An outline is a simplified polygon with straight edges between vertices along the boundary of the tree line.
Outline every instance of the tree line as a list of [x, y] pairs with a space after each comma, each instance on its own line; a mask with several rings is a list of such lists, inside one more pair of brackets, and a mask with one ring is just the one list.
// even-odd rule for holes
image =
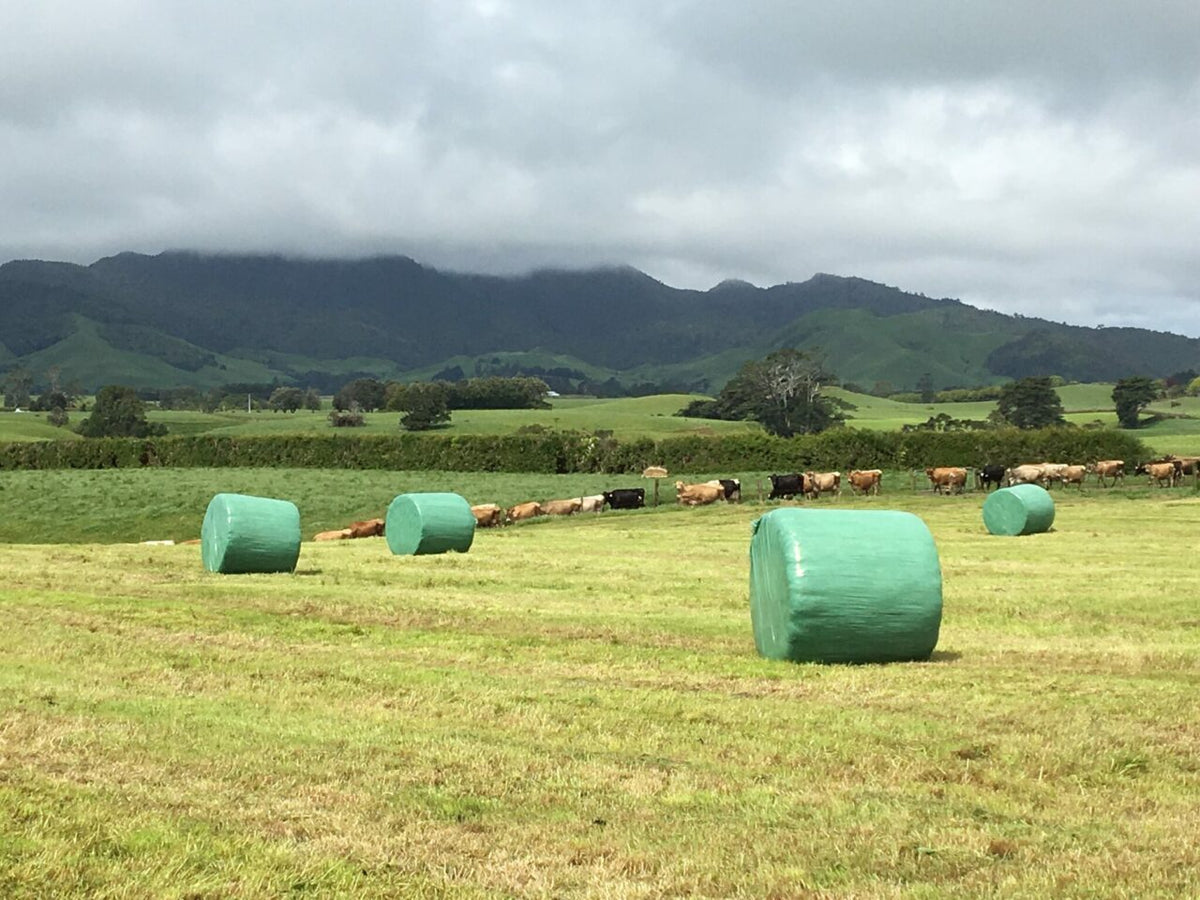
[[[845, 424], [846, 412], [855, 408], [852, 404], [822, 391], [839, 383], [820, 355], [785, 347], [760, 360], [747, 362], [714, 398], [693, 401], [675, 414], [680, 416], [724, 420], [759, 422], [769, 434], [785, 437], [819, 433]], [[1013, 427], [1024, 430], [1068, 426], [1054, 376], [1029, 376], [998, 386], [958, 390], [954, 399], [994, 399], [997, 404], [986, 420], [956, 419], [943, 412], [918, 425], [904, 425], [902, 431], [953, 431]], [[1120, 427], [1137, 428], [1141, 424], [1140, 413], [1164, 393], [1165, 387], [1158, 381], [1140, 375], [1119, 380], [1111, 393]], [[932, 397], [932, 380], [925, 377], [924, 391]], [[1200, 379], [1190, 372], [1193, 381], [1200, 389]]]
[[[844, 424], [854, 405], [825, 392], [839, 382], [819, 353], [786, 348], [745, 364], [714, 398], [693, 401], [676, 414], [689, 417], [759, 422], [769, 434], [785, 437], [819, 433]], [[363, 413], [381, 411], [401, 412], [400, 426], [411, 431], [427, 430], [449, 422], [455, 409], [547, 409], [548, 384], [536, 376], [493, 376], [405, 383], [360, 376], [343, 385], [334, 395], [330, 423], [338, 427], [363, 425]], [[204, 392], [188, 387], [139, 392], [127, 387], [106, 386], [97, 393], [91, 414], [77, 429], [84, 436], [148, 437], [160, 432], [145, 419], [145, 401], [155, 401], [162, 409], [197, 409], [208, 411], [249, 407], [287, 413], [322, 409], [321, 396], [315, 389], [267, 384], [230, 384]], [[1008, 426], [1030, 429], [1067, 425], [1056, 386], [1063, 382], [1053, 376], [1027, 377], [998, 386], [956, 390], [954, 399], [996, 399], [996, 407], [986, 420], [957, 419], [944, 412], [902, 430], [975, 430]], [[1173, 376], [1174, 386], [1141, 375], [1119, 380], [1111, 395], [1121, 428], [1138, 428], [1144, 408], [1165, 393], [1200, 392], [1200, 377], [1190, 370]], [[32, 377], [19, 366], [4, 379], [6, 405], [46, 412], [50, 423], [65, 427], [79, 397], [59, 383], [57, 368], [48, 369], [49, 388], [32, 398]]]

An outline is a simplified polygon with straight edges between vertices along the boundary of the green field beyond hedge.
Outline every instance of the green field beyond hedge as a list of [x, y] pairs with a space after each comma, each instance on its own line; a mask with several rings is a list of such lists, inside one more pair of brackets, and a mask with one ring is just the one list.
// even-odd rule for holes
[[604, 513], [479, 532], [469, 553], [396, 558], [381, 538], [303, 545], [295, 574], [223, 576], [203, 572], [198, 547], [104, 542], [197, 534], [204, 501], [220, 489], [294, 498], [307, 532], [375, 510], [397, 490], [458, 488], [475, 500], [576, 493], [604, 478], [355, 471], [144, 470], [0, 472], [0, 895], [7, 897], [854, 897], [1171, 898], [1200, 896], [1200, 832], [1195, 825], [1200, 753], [1200, 650], [1193, 561], [1177, 549], [1200, 524], [1200, 501], [1192, 488], [1057, 491], [1054, 530], [1023, 538], [989, 537], [981, 525], [982, 494], [939, 497], [885, 480], [883, 496], [815, 503], [856, 510], [903, 509], [921, 516], [935, 536], [943, 572], [944, 610], [939, 646], [929, 663], [854, 666], [794, 665], [756, 656], [747, 606], [750, 522], [772, 507], [755, 503]]
[[[455, 410], [451, 424], [439, 434], [510, 434], [523, 427], [536, 426], [554, 430], [608, 431], [621, 440], [696, 435], [700, 436], [762, 433], [757, 423], [688, 419], [673, 415], [695, 397], [675, 394], [635, 398], [606, 399], [571, 397], [554, 398], [551, 410]], [[252, 436], [307, 433], [322, 434], [332, 431], [325, 413], [304, 411], [292, 414], [263, 412], [227, 412], [208, 414], [198, 412], [151, 410], [149, 419], [165, 424], [172, 435]], [[910, 404], [835, 389], [830, 393], [857, 405], [849, 414], [849, 426], [877, 430], [897, 430], [906, 424], [915, 425], [942, 413], [958, 419], [985, 419], [995, 403]], [[1137, 430], [1135, 435], [1156, 451], [1192, 455], [1200, 453], [1200, 398], [1183, 398], [1154, 404], [1147, 412], [1147, 425]], [[1115, 428], [1117, 422], [1111, 397], [1112, 384], [1082, 384], [1058, 388], [1069, 421], [1077, 425], [1101, 425]], [[54, 428], [45, 421], [45, 414], [0, 412], [0, 442], [78, 438], [67, 430]], [[366, 413], [364, 428], [351, 430], [356, 434], [381, 435], [398, 433], [399, 413]], [[84, 419], [85, 413], [71, 412], [72, 425]], [[1150, 414], [1164, 418], [1150, 420]]]

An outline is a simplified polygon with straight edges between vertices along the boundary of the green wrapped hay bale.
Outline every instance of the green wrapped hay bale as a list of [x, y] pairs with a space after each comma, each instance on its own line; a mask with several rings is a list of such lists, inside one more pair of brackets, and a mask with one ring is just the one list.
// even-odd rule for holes
[[934, 539], [923, 521], [912, 514], [895, 511], [866, 511], [783, 508], [765, 514], [753, 523], [750, 553], [750, 603], [755, 645], [762, 656], [799, 662], [846, 663], [875, 663], [928, 659], [937, 645], [942, 609], [942, 577]]
[[983, 519], [988, 532], [993, 535], [1014, 536], [1046, 532], [1052, 526], [1055, 516], [1054, 502], [1048, 491], [1035, 484], [1021, 484], [996, 490], [986, 500], [983, 507]]
[[228, 574], [291, 572], [295, 569], [301, 546], [300, 517], [297, 507], [289, 501], [226, 493], [219, 493], [213, 497], [207, 508], [201, 531], [201, 548], [203, 564], [207, 571]]
[[409, 493], [396, 496], [387, 509], [384, 533], [391, 553], [398, 555], [415, 555], [443, 553], [448, 551], [467, 552], [473, 541], [476, 523], [468, 501], [456, 493]]

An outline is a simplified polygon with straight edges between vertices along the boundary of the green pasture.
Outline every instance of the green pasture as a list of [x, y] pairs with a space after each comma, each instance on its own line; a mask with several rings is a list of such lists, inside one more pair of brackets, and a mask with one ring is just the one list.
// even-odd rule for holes
[[[1175, 546], [1200, 523], [1200, 501], [1191, 489], [1058, 492], [1054, 531], [1022, 538], [988, 537], [981, 524], [982, 494], [947, 497], [887, 488], [882, 496], [820, 502], [848, 509], [908, 509], [925, 519], [937, 542], [945, 584], [939, 648], [928, 663], [827, 667], [766, 661], [755, 654], [748, 612], [749, 524], [770, 507], [754, 503], [581, 516], [478, 533], [469, 554], [395, 558], [380, 538], [303, 546], [295, 574], [223, 576], [203, 572], [197, 547], [109, 543], [121, 521], [169, 522], [168, 506], [233, 488], [295, 497], [307, 522], [369, 512], [392, 490], [447, 487], [433, 475], [348, 472], [140, 472], [0, 473], [0, 615], [0, 894], [6, 897], [853, 897], [1174, 898], [1200, 895], [1200, 839], [1195, 822], [1200, 753], [1200, 646], [1193, 566], [1187, 553], [1146, 551]], [[14, 543], [12, 525], [37, 495], [56, 497], [64, 544]], [[521, 482], [494, 476], [462, 485], [480, 500], [567, 486], [563, 480]]]
[[[59, 428], [46, 421], [46, 414], [24, 411], [18, 413], [14, 411], [0, 411], [0, 442], [15, 441], [36, 441], [70, 439], [83, 439], [68, 427]], [[74, 423], [81, 421], [86, 414], [75, 412], [70, 414]]]
[[[440, 434], [507, 434], [523, 427], [540, 427], [556, 430], [609, 430], [621, 438], [661, 437], [679, 434], [741, 433], [760, 430], [756, 423], [686, 419], [673, 415], [693, 398], [687, 395], [657, 395], [648, 397], [609, 399], [574, 397], [554, 398], [551, 410], [455, 410], [449, 426], [435, 430]], [[147, 418], [166, 424], [170, 433], [206, 433], [240, 435], [309, 432], [325, 432], [332, 430], [326, 412], [300, 411], [295, 413], [249, 412], [229, 412], [206, 414], [197, 412], [152, 410]], [[354, 434], [389, 434], [399, 432], [401, 412], [375, 412], [364, 414], [365, 426], [353, 429]]]
[[[611, 431], [618, 439], [657, 438], [689, 434], [710, 435], [759, 431], [758, 423], [687, 419], [673, 415], [696, 396], [674, 394], [632, 398], [605, 399], [578, 397], [553, 398], [551, 410], [455, 410], [450, 424], [434, 432], [441, 434], [507, 434], [525, 426], [558, 430]], [[293, 413], [229, 411], [211, 413], [150, 409], [149, 420], [166, 425], [170, 434], [244, 435], [329, 432], [328, 411], [300, 411]], [[831, 394], [854, 404], [847, 421], [853, 427], [888, 430], [919, 423], [943, 413], [957, 419], [985, 420], [994, 407], [993, 402], [914, 404], [832, 389]], [[1159, 453], [1200, 454], [1200, 397], [1155, 403], [1143, 418], [1148, 422], [1137, 435]], [[1112, 384], [1069, 385], [1059, 389], [1068, 421], [1079, 426], [1117, 427], [1111, 396]], [[68, 429], [57, 429], [46, 422], [44, 413], [0, 412], [0, 441], [40, 440], [77, 437]], [[391, 434], [399, 431], [400, 412], [366, 413], [364, 427], [351, 430], [356, 434]], [[71, 412], [72, 425], [77, 425], [87, 413]]]

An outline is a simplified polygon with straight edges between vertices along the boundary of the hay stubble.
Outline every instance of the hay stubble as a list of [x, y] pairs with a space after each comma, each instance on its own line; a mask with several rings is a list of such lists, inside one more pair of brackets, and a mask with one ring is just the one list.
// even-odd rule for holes
[[215, 576], [202, 572], [196, 547], [0, 546], [4, 572], [0, 726], [0, 887], [7, 896], [254, 896], [287, 893], [358, 896], [794, 896], [809, 891], [855, 896], [1177, 896], [1197, 893], [1200, 847], [1195, 831], [1200, 645], [1187, 554], [1150, 554], [1200, 525], [1200, 505], [1090, 497], [1063, 499], [1052, 534], [992, 539], [981, 528], [977, 499], [909, 496], [892, 502], [925, 518], [937, 540], [945, 577], [945, 617], [937, 653], [929, 663], [882, 666], [799, 666], [758, 659], [749, 629], [746, 555], [754, 506], [583, 518], [479, 534], [470, 554], [396, 559], [378, 539], [304, 547], [295, 576]]

